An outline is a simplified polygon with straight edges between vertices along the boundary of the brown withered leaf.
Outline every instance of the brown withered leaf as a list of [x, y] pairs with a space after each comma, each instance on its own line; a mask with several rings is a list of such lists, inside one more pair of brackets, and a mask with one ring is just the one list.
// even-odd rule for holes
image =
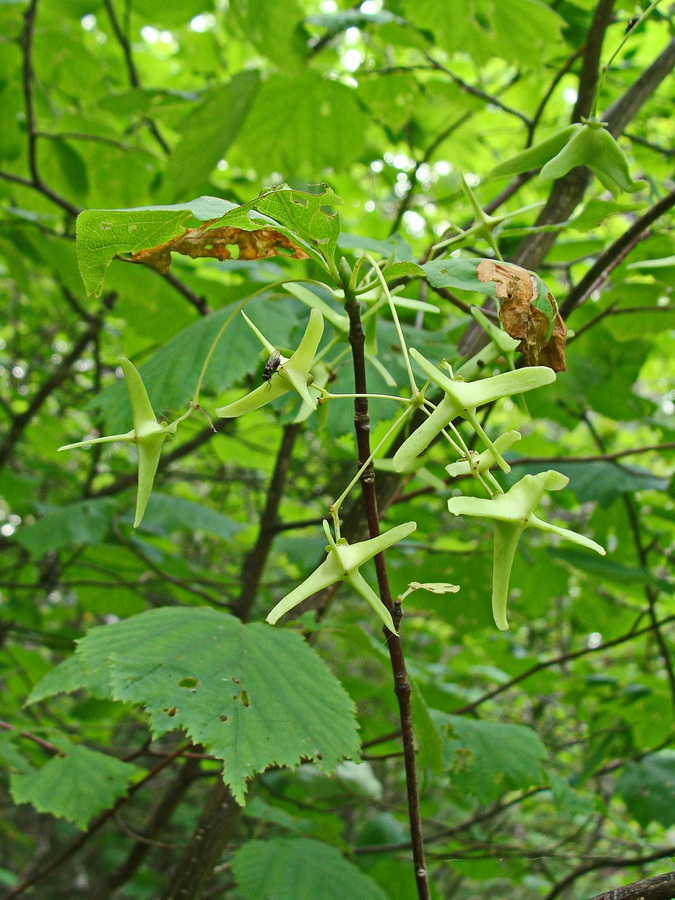
[[[143, 249], [133, 254], [132, 261], [148, 265], [163, 274], [168, 273], [171, 263], [171, 253], [176, 252], [194, 258], [212, 258], [220, 260], [235, 258], [242, 260], [252, 260], [282, 255], [297, 259], [306, 259], [310, 256], [283, 234], [271, 228], [247, 231], [234, 227], [222, 227], [208, 228], [208, 222], [201, 227], [187, 230], [181, 235], [157, 246]], [[239, 247], [238, 254], [233, 254], [233, 246]]]
[[[544, 296], [539, 286], [546, 287], [534, 274], [518, 265], [482, 259], [477, 268], [478, 279], [482, 282], [494, 281], [496, 296], [500, 302], [499, 317], [505, 331], [512, 337], [520, 342], [517, 349], [524, 355], [528, 365], [545, 365], [557, 372], [566, 371], [565, 352], [567, 330], [553, 297], [547, 290]], [[552, 332], [549, 337], [551, 317], [554, 323]]]

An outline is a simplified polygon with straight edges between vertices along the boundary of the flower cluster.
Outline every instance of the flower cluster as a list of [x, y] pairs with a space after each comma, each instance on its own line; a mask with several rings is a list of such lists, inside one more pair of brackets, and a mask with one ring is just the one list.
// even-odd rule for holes
[[[400, 446], [390, 463], [396, 471], [411, 471], [421, 453], [458, 418], [468, 421], [487, 448], [482, 452], [469, 451], [458, 437], [462, 459], [445, 467], [449, 476], [474, 475], [487, 490], [491, 498], [457, 497], [447, 501], [448, 510], [453, 514], [486, 518], [494, 521], [494, 555], [492, 605], [496, 626], [502, 630], [508, 627], [506, 612], [510, 575], [518, 541], [525, 528], [532, 527], [552, 533], [604, 555], [604, 549], [593, 540], [544, 521], [534, 513], [545, 492], [561, 490], [569, 483], [567, 477], [553, 470], [523, 477], [505, 493], [489, 471], [496, 463], [505, 473], [511, 470], [502, 453], [521, 437], [517, 431], [508, 432], [491, 441], [475, 415], [479, 408], [504, 397], [518, 395], [556, 380], [554, 372], [549, 367], [535, 366], [512, 371], [468, 383], [443, 372], [412, 348], [409, 355], [431, 382], [441, 389], [444, 395], [425, 420]], [[390, 632], [396, 632], [392, 614], [359, 571], [363, 564], [408, 536], [417, 528], [414, 522], [405, 523], [375, 537], [351, 545], [339, 535], [337, 512], [333, 510], [336, 527], [335, 539], [324, 520], [327, 556], [316, 570], [276, 605], [266, 618], [272, 624], [311, 595], [337, 582], [346, 582], [366, 600]], [[325, 324], [320, 310], [312, 307], [306, 330], [295, 352], [286, 358], [246, 319], [270, 356], [265, 372], [265, 382], [241, 398], [215, 410], [221, 418], [237, 417], [255, 410], [294, 389], [304, 402], [299, 414], [302, 419], [316, 409], [321, 375], [315, 383], [312, 371]], [[134, 528], [140, 524], [150, 495], [164, 441], [176, 432], [177, 426], [193, 409], [169, 424], [159, 425], [140, 375], [129, 359], [121, 360], [132, 409], [133, 427], [130, 432], [68, 444], [60, 450], [113, 441], [135, 442], [138, 448], [139, 473]], [[412, 582], [408, 592], [421, 588], [438, 592], [455, 592], [457, 586]], [[428, 406], [423, 389], [409, 403], [418, 407]]]

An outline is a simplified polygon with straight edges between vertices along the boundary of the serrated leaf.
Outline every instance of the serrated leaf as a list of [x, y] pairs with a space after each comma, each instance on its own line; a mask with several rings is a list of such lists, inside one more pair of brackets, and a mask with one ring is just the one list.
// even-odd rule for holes
[[675, 751], [666, 749], [648, 755], [638, 762], [627, 764], [617, 782], [617, 792], [622, 795], [629, 811], [640, 825], [646, 827], [652, 820], [667, 828], [675, 824]]
[[46, 553], [71, 544], [95, 544], [104, 540], [109, 529], [116, 502], [109, 498], [98, 498], [74, 503], [70, 505], [49, 510], [35, 523], [19, 529], [14, 539], [29, 552], [32, 558], [38, 558]]
[[333, 263], [340, 229], [340, 220], [334, 208], [342, 204], [342, 200], [327, 184], [323, 184], [321, 193], [292, 190], [285, 186], [264, 192], [257, 198], [235, 209], [223, 219], [223, 224], [252, 229], [272, 224], [282, 233], [296, 241], [325, 268], [325, 262]]
[[[256, 623], [245, 625], [232, 616], [207, 608], [171, 608], [155, 609], [118, 623], [93, 629], [78, 644], [76, 655], [80, 662], [83, 679], [79, 687], [100, 689], [108, 678], [111, 699], [139, 704], [146, 710], [155, 736], [183, 727], [192, 740], [223, 761], [223, 777], [239, 804], [244, 802], [247, 779], [273, 765], [294, 766], [304, 759], [312, 759], [324, 771], [332, 771], [343, 758], [358, 755], [359, 739], [352, 701], [318, 656], [297, 634]], [[46, 695], [39, 684], [31, 695], [30, 703]], [[65, 679], [72, 691], [76, 670], [72, 666]]]
[[92, 817], [111, 806], [118, 797], [124, 795], [130, 783], [141, 772], [137, 767], [108, 755], [97, 752], [81, 745], [68, 745], [65, 755], [54, 757], [40, 768], [28, 774], [14, 775], [11, 779], [10, 790], [15, 803], [31, 803], [40, 813], [48, 813], [72, 822], [83, 830]]
[[201, 197], [189, 203], [127, 209], [97, 210], [86, 210], [77, 217], [76, 229], [78, 264], [87, 291], [90, 295], [99, 296], [103, 288], [105, 273], [111, 261], [116, 255], [132, 254], [168, 241], [180, 234], [187, 224], [217, 218], [236, 206], [228, 201], [213, 197]]
[[388, 900], [387, 896], [375, 882], [342, 856], [336, 848], [324, 843], [309, 839], [289, 839], [281, 838], [268, 841], [254, 840], [247, 843], [236, 852], [233, 858], [233, 870], [241, 895], [246, 900], [345, 900]]
[[520, 790], [541, 784], [547, 779], [541, 762], [547, 757], [547, 751], [534, 731], [525, 726], [468, 719], [432, 710], [432, 717], [439, 727], [445, 726], [448, 737], [445, 742], [444, 755], [458, 786], [480, 799], [482, 803], [492, 802], [507, 790]]

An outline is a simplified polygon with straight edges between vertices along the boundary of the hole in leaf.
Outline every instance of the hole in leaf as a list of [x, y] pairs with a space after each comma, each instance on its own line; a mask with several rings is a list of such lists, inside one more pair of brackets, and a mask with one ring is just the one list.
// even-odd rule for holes
[[177, 708], [176, 707], [173, 707], [162, 710], [166, 713], [167, 717], [173, 717], [175, 716], [177, 712]]
[[196, 688], [200, 682], [196, 678], [190, 677], [186, 677], [178, 683], [180, 687], [189, 688]]
[[230, 717], [224, 714], [222, 714], [219, 716], [219, 720], [222, 722], [224, 722], [228, 721], [229, 718]]

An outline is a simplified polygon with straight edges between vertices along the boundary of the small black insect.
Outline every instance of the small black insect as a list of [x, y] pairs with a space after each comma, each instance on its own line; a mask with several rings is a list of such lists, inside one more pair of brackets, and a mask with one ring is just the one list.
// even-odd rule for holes
[[279, 351], [275, 350], [268, 359], [263, 371], [262, 376], [263, 381], [268, 382], [270, 381], [274, 373], [278, 370], [281, 363], [281, 357]]

